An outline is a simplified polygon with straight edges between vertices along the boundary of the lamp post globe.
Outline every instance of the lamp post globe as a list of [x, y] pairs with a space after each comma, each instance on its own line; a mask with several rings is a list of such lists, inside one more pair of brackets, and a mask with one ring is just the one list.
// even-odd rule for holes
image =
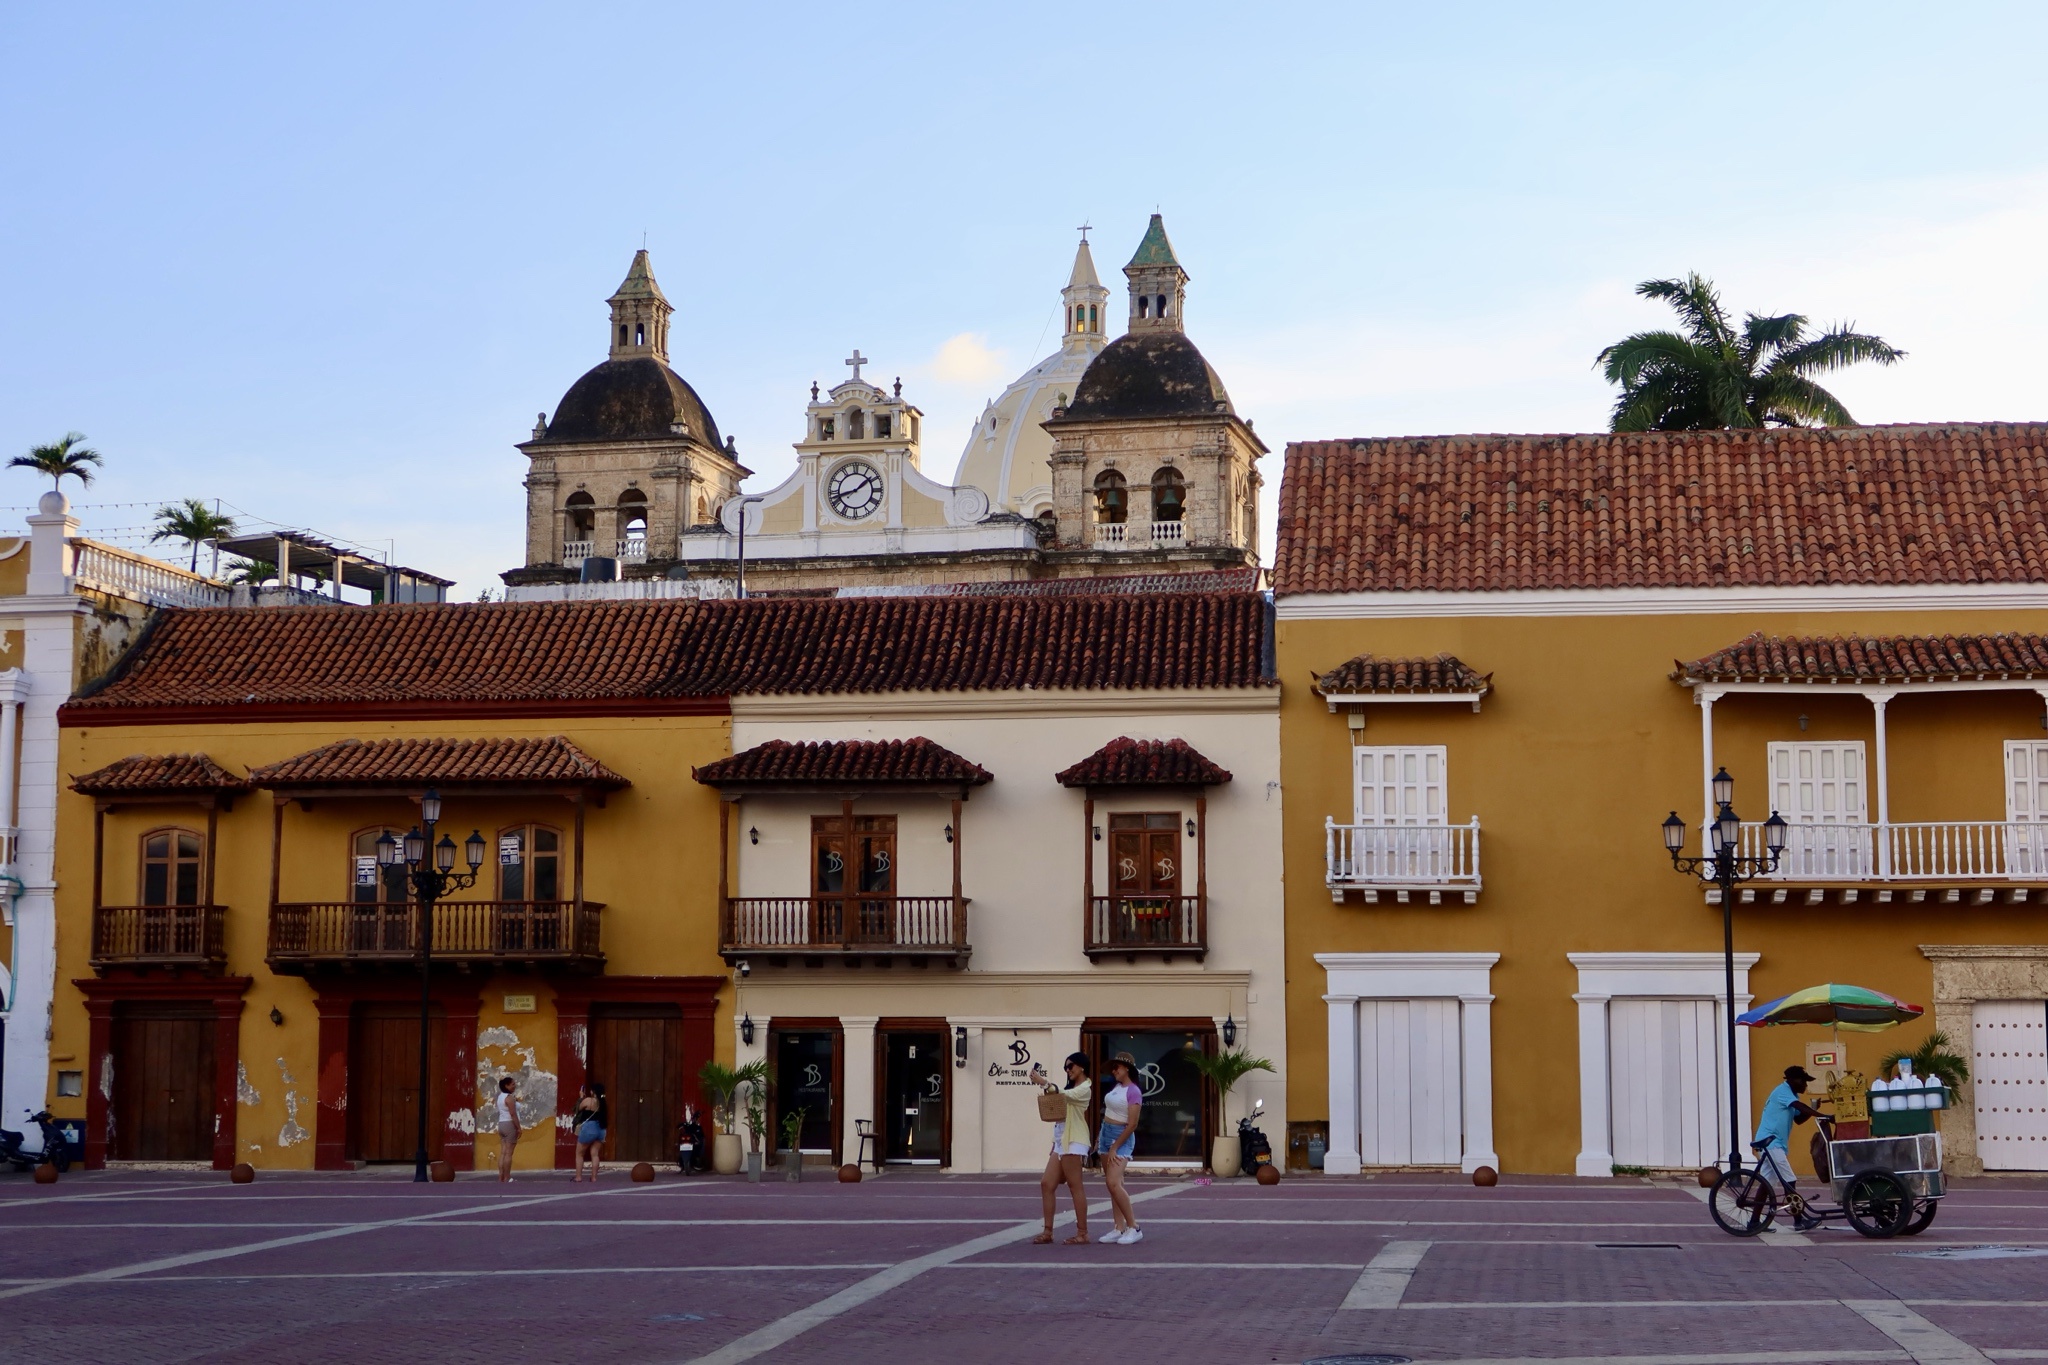
[[1713, 799], [1716, 805], [1724, 807], [1732, 803], [1734, 781], [1724, 766], [1718, 768], [1711, 780]]

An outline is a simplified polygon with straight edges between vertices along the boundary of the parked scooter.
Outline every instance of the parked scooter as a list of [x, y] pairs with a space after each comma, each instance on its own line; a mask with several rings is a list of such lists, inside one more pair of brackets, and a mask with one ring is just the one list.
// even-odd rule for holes
[[67, 1171], [71, 1163], [70, 1145], [46, 1109], [30, 1114], [30, 1121], [39, 1127], [42, 1141], [40, 1149], [25, 1148], [23, 1133], [0, 1128], [0, 1160], [10, 1164], [15, 1171], [27, 1171], [41, 1164], [54, 1164], [60, 1172]]
[[1251, 1114], [1237, 1121], [1241, 1155], [1241, 1173], [1255, 1176], [1259, 1167], [1271, 1165], [1273, 1161], [1270, 1143], [1261, 1130], [1252, 1123], [1263, 1114], [1263, 1099], [1255, 1102]]
[[678, 1125], [677, 1141], [679, 1169], [684, 1176], [693, 1176], [709, 1168], [709, 1154], [702, 1124], [698, 1121], [694, 1107], [686, 1105], [684, 1122]]

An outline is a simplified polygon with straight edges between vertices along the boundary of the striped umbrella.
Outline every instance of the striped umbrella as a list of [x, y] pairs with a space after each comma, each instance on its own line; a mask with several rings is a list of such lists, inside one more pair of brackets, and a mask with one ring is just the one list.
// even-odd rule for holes
[[1882, 1031], [1921, 1017], [1923, 1008], [1883, 992], [1854, 985], [1828, 984], [1804, 988], [1739, 1015], [1737, 1022], [1745, 1026], [1758, 1027], [1788, 1024], [1809, 1024], [1859, 1032]]

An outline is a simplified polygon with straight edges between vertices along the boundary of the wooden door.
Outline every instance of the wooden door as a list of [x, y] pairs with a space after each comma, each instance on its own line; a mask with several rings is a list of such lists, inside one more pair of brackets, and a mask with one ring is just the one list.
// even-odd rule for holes
[[2048, 1004], [2035, 1000], [1979, 1000], [1973, 1006], [1973, 1073], [1978, 1153], [1987, 1170], [2048, 1170]]
[[[348, 1098], [352, 1157], [367, 1162], [400, 1162], [414, 1159], [418, 1144], [419, 1086], [419, 1014], [417, 1005], [376, 1004], [359, 1006], [353, 1024]], [[431, 1019], [428, 1126], [428, 1154], [434, 1160], [442, 1156], [446, 1126], [438, 1100], [445, 1092], [443, 1060], [445, 1028], [438, 1008]]]
[[2041, 876], [2048, 868], [2048, 742], [2009, 740], [2005, 742], [2006, 790], [2005, 871], [2008, 876], [2019, 877]]
[[1372, 999], [1359, 1001], [1360, 1127], [1363, 1162], [1368, 1165], [1459, 1165], [1462, 1158], [1462, 1097], [1460, 1003], [1457, 999]]
[[160, 1007], [125, 1010], [117, 1016], [114, 1041], [115, 1088], [113, 1154], [121, 1160], [211, 1160], [214, 1119], [214, 1019], [210, 1010]]
[[1722, 1108], [1726, 1092], [1714, 999], [1616, 998], [1609, 1003], [1610, 1073], [1612, 1090], [1611, 1151], [1616, 1164], [1654, 1168], [1695, 1170], [1713, 1162], [1727, 1132]]
[[655, 1162], [673, 1159], [676, 1127], [680, 1120], [680, 1085], [682, 1073], [682, 1022], [679, 1008], [654, 1006], [615, 1008], [593, 1008], [590, 1077], [605, 1086], [610, 1122], [604, 1155], [607, 1160]]

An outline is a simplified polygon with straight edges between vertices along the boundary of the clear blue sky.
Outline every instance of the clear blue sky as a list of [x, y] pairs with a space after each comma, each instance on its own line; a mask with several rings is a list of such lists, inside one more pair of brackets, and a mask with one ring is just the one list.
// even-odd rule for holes
[[[79, 429], [108, 457], [104, 477], [82, 496], [87, 527], [121, 539], [148, 511], [105, 504], [217, 496], [260, 517], [396, 548], [400, 559], [459, 578], [466, 597], [521, 559], [524, 461], [512, 447], [604, 351], [604, 304], [644, 234], [677, 315], [671, 351], [765, 487], [788, 470], [810, 380], [835, 381], [855, 345], [927, 411], [926, 469], [947, 478], [980, 405], [1047, 348], [1077, 223], [1090, 220], [1108, 284], [1158, 206], [1192, 278], [1189, 329], [1276, 452], [1288, 440], [1362, 435], [1599, 429], [1610, 398], [1590, 364], [1607, 340], [1662, 320], [1629, 286], [1695, 268], [1717, 278], [1732, 306], [1851, 319], [1912, 353], [1900, 368], [1845, 375], [1837, 387], [1861, 421], [2040, 418], [2048, 307], [2048, 124], [2040, 72], [2048, 9], [2037, 4], [867, 6], [127, 5], [18, 0], [0, 15], [0, 455]], [[37, 485], [17, 471], [0, 505], [27, 505]]]

